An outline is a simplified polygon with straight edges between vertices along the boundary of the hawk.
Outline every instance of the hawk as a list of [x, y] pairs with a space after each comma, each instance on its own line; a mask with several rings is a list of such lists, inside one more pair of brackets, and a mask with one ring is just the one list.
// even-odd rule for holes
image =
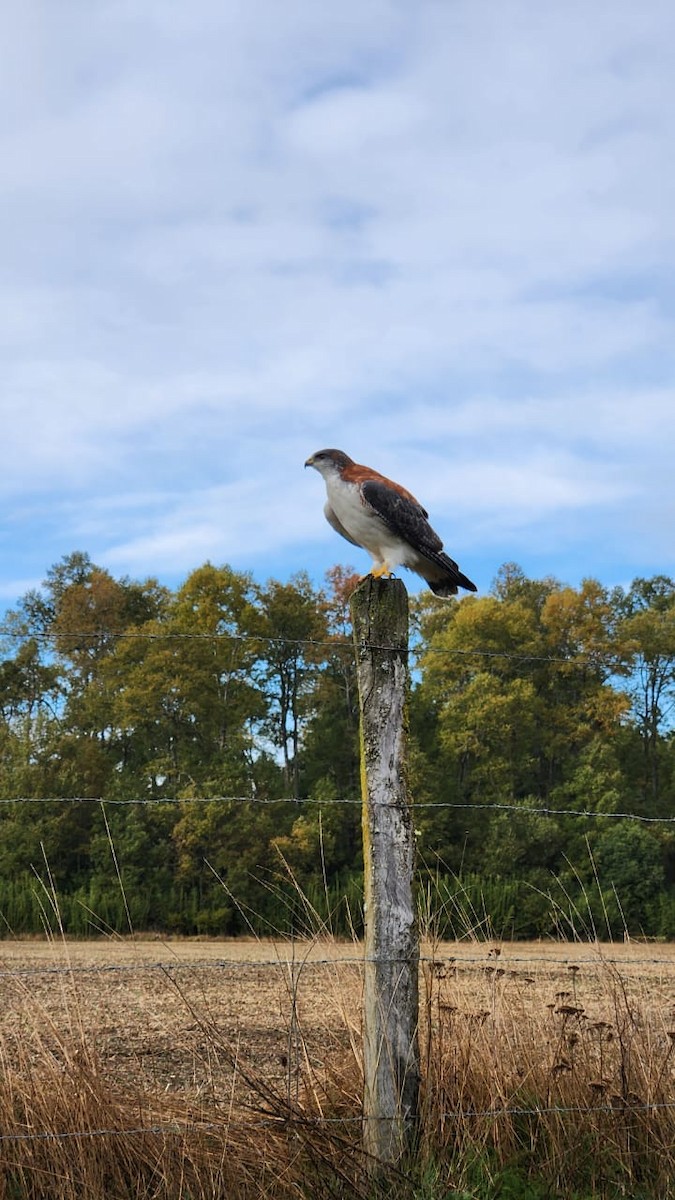
[[475, 593], [476, 585], [459, 571], [457, 564], [443, 551], [443, 542], [428, 522], [428, 513], [409, 491], [371, 468], [356, 463], [342, 451], [335, 449], [323, 449], [311, 455], [304, 464], [316, 469], [324, 478], [328, 498], [324, 508], [326, 519], [337, 532], [351, 543], [367, 550], [373, 560], [372, 576], [377, 577], [391, 575], [395, 567], [404, 566], [422, 576], [436, 595], [443, 597], [456, 595], [459, 587]]

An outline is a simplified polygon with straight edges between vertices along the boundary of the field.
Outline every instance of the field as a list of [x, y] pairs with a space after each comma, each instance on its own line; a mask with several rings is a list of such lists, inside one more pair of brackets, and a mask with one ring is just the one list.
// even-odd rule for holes
[[[377, 1186], [359, 1150], [361, 946], [338, 942], [162, 941], [140, 939], [93, 942], [7, 941], [0, 944], [1, 1057], [0, 1112], [0, 1196], [119, 1197], [374, 1195]], [[672, 1082], [675, 1035], [675, 947], [633, 943], [607, 946], [557, 943], [486, 944], [469, 941], [422, 947], [420, 1041], [423, 1076], [420, 1146], [421, 1180], [407, 1193], [404, 1176], [387, 1178], [388, 1193], [426, 1197], [483, 1196], [500, 1180], [529, 1178], [530, 1195], [674, 1196], [675, 1095]]]

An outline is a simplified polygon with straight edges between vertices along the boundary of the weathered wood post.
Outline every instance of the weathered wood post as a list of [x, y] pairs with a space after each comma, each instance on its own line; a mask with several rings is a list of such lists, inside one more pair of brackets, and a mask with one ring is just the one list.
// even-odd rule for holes
[[419, 1085], [418, 1005], [419, 940], [413, 901], [414, 832], [407, 788], [406, 755], [408, 671], [408, 609], [406, 589], [400, 580], [367, 577], [351, 596], [360, 706], [363, 845], [365, 880], [365, 970], [363, 1028], [364, 1052], [364, 1149], [380, 1162], [395, 1162], [412, 1146], [416, 1131]]

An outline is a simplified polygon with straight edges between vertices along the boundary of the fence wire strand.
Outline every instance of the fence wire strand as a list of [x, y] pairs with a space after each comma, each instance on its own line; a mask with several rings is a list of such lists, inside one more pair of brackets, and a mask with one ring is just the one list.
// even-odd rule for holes
[[[369, 964], [388, 965], [408, 965], [411, 959], [379, 955], [372, 957], [360, 954], [315, 958], [303, 957], [296, 941], [294, 955], [263, 959], [212, 959], [188, 961], [176, 958], [170, 960], [127, 963], [107, 963], [82, 965], [23, 967], [0, 970], [0, 979], [121, 974], [142, 974], [148, 972], [159, 972], [169, 975], [173, 972], [232, 971], [273, 968], [284, 970], [295, 968], [304, 973], [316, 967], [364, 967]], [[499, 955], [495, 955], [495, 947], [486, 942], [491, 947], [482, 954], [442, 953], [419, 956], [419, 967], [459, 970], [464, 967], [479, 968], [489, 973], [502, 970], [507, 973], [514, 967], [541, 964], [551, 968], [596, 968], [605, 966], [627, 968], [635, 966], [658, 966], [672, 971], [675, 967], [675, 959], [652, 957], [616, 957], [597, 952], [596, 957], [568, 955], [562, 958], [549, 955], [508, 955], [498, 946]]]
[[[271, 806], [278, 804], [328, 806], [362, 806], [362, 798], [348, 797], [333, 797], [325, 798], [284, 796], [275, 798], [252, 795], [221, 795], [215, 796], [105, 798], [101, 797], [64, 796], [44, 797], [0, 797], [0, 805], [33, 804], [74, 804], [108, 806], [135, 806], [146, 807], [220, 803], [242, 805], [249, 804]], [[630, 812], [614, 812], [595, 810], [560, 808], [539, 805], [535, 806], [504, 802], [413, 801], [410, 806], [412, 811], [433, 809], [513, 812], [521, 815], [578, 817], [588, 819], [627, 820], [648, 824], [675, 825], [675, 816], [653, 816]], [[373, 801], [375, 807], [390, 807], [390, 803]]]
[[[0, 1142], [47, 1141], [94, 1138], [107, 1138], [154, 1135], [161, 1136], [184, 1136], [201, 1132], [226, 1132], [231, 1128], [250, 1130], [264, 1128], [290, 1129], [299, 1128], [320, 1129], [324, 1127], [361, 1126], [367, 1121], [399, 1121], [398, 1116], [373, 1116], [311, 1117], [289, 1114], [254, 1120], [240, 1120], [228, 1118], [220, 1122], [199, 1122], [160, 1124], [127, 1128], [109, 1128], [55, 1131], [19, 1131], [0, 1134]], [[485, 1109], [465, 1109], [442, 1111], [437, 1114], [437, 1120], [458, 1122], [470, 1119], [495, 1119], [503, 1117], [535, 1117], [604, 1114], [619, 1116], [638, 1114], [652, 1114], [675, 1109], [675, 1101], [659, 1101], [634, 1104], [618, 1095], [616, 1103], [589, 1105], [502, 1106]]]
[[[30, 641], [47, 642], [96, 642], [102, 639], [159, 642], [163, 641], [190, 642], [217, 641], [257, 645], [305, 647], [332, 651], [348, 650], [353, 654], [355, 645], [353, 639], [331, 638], [292, 637], [270, 634], [248, 634], [225, 631], [200, 632], [194, 631], [88, 630], [18, 632], [0, 626], [0, 636], [11, 642], [25, 643]], [[411, 656], [438, 655], [445, 657], [502, 659], [511, 661], [589, 666], [609, 666], [621, 670], [622, 656], [615, 651], [589, 651], [566, 655], [549, 654], [538, 652], [519, 652], [489, 648], [444, 647], [432, 645], [421, 646], [415, 643], [404, 652]], [[391, 653], [391, 645], [361, 641], [358, 648], [363, 651], [379, 651]], [[75, 650], [82, 648], [76, 645], [71, 648]]]

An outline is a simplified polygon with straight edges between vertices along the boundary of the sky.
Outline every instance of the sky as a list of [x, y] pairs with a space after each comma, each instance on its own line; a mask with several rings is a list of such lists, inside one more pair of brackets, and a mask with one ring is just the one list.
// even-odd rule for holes
[[403, 483], [423, 502], [448, 551], [485, 592], [504, 561], [575, 585], [590, 575], [610, 586], [657, 573], [672, 574], [675, 524], [675, 6], [671, 0], [564, 0], [218, 0], [23, 0], [0, 15], [0, 373], [0, 606], [11, 605], [65, 555], [80, 549], [116, 575], [176, 585], [205, 560], [284, 580], [305, 569], [318, 582], [335, 562], [366, 571], [369, 557], [338, 537], [323, 519], [324, 482], [302, 466], [311, 452], [332, 445]]

